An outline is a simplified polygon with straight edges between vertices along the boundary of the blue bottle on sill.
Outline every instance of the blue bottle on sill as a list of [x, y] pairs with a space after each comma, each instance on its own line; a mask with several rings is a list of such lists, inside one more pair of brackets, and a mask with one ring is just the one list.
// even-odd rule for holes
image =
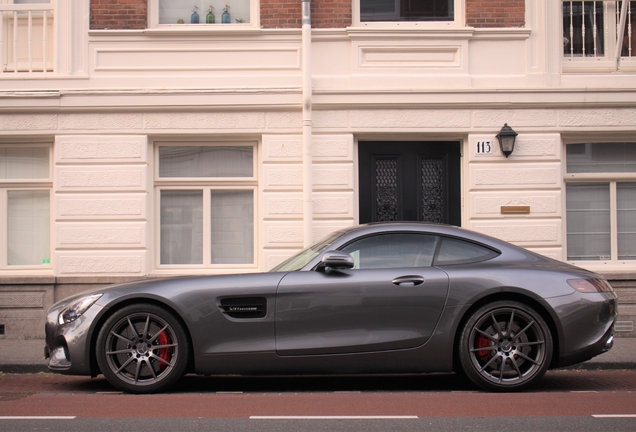
[[198, 24], [199, 22], [199, 16], [197, 12], [198, 8], [199, 7], [195, 6], [193, 12], [191, 16], [191, 23], [194, 24]]
[[231, 19], [230, 13], [228, 11], [230, 7], [227, 4], [223, 10], [222, 19], [222, 23], [230, 23]]

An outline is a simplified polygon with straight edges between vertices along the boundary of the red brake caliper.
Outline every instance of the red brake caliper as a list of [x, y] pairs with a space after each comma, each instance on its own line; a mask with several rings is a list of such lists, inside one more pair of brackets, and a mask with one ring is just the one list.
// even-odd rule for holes
[[[477, 339], [477, 348], [485, 348], [490, 346], [490, 340], [484, 336], [479, 336]], [[482, 350], [476, 352], [477, 357], [482, 361], [487, 361], [491, 356], [491, 351], [487, 350]]]
[[[170, 348], [161, 348], [159, 351], [159, 357], [163, 360], [169, 363], [170, 355]], [[158, 337], [158, 341], [159, 345], [169, 345], [170, 341], [169, 337], [164, 330]], [[165, 364], [167, 363], [159, 362], [159, 370], [162, 371], [169, 365]]]

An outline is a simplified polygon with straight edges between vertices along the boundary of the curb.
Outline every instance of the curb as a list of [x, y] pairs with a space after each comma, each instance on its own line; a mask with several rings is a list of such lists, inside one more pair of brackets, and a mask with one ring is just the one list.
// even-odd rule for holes
[[[591, 371], [614, 370], [636, 370], [636, 363], [632, 362], [610, 362], [594, 363], [584, 363], [560, 368], [552, 369], [550, 370], [557, 371], [561, 370], [568, 371]], [[28, 374], [47, 373], [54, 374], [54, 372], [50, 371], [46, 365], [40, 364], [0, 364], [0, 373], [7, 374]]]
[[578, 364], [551, 370], [574, 370], [589, 371], [612, 370], [636, 370], [636, 363], [630, 362], [606, 362], [602, 363], [586, 363]]
[[9, 374], [25, 374], [48, 373], [52, 373], [46, 365], [34, 364], [0, 364], [0, 373]]

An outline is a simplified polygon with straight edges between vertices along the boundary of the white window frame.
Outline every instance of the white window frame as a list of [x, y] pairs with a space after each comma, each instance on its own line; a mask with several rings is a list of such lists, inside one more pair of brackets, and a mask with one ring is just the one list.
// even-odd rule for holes
[[[636, 182], [636, 173], [624, 172], [576, 173], [567, 173], [567, 161], [564, 161], [564, 173], [563, 204], [564, 214], [563, 218], [564, 236], [564, 259], [567, 260], [567, 224], [566, 183], [605, 183], [609, 184], [610, 204], [610, 260], [589, 261], [579, 260], [568, 260], [567, 262], [574, 265], [587, 268], [596, 271], [621, 270], [627, 270], [628, 266], [632, 271], [636, 266], [636, 260], [618, 260], [618, 222], [617, 199], [617, 183], [626, 182]], [[633, 139], [598, 140], [593, 138], [588, 139], [568, 140], [565, 145], [572, 144], [582, 144], [586, 142], [602, 143], [625, 142], [633, 141]], [[563, 153], [567, 157], [566, 148]]]
[[[616, 13], [617, 7], [617, 0], [595, 0], [602, 1], [604, 13], [603, 19], [604, 27], [602, 30], [605, 43], [603, 56], [577, 56], [571, 57], [565, 55], [563, 45], [561, 47], [562, 68], [565, 73], [599, 72], [603, 73], [619, 71], [636, 71], [636, 47], [633, 46], [632, 57], [624, 57], [617, 53], [617, 28], [619, 24], [619, 18]], [[568, 0], [562, 0], [559, 4], [561, 20], [558, 26], [563, 27], [563, 4], [571, 2]], [[562, 28], [561, 34], [564, 38], [569, 32], [569, 30]], [[560, 36], [558, 41], [563, 44], [565, 43]], [[593, 29], [587, 29], [587, 31], [592, 33]]]
[[[37, 147], [48, 149], [48, 177], [37, 179], [0, 179], [0, 246], [0, 269], [3, 271], [17, 272], [22, 271], [43, 271], [50, 273], [53, 267], [53, 197], [52, 188], [53, 182], [52, 178], [53, 164], [52, 144], [48, 142], [30, 142], [17, 141], [13, 142], [4, 142], [0, 143], [0, 148], [7, 148], [26, 147], [30, 148]], [[26, 265], [8, 265], [8, 193], [11, 191], [49, 191], [49, 263]]]
[[[396, 21], [374, 22], [365, 22], [361, 21], [361, 13], [360, 0], [352, 0], [352, 4], [353, 26], [358, 27], [383, 28], [389, 28], [393, 29], [400, 28], [410, 29], [417, 28], [435, 29], [465, 27], [465, 0], [454, 0], [454, 20], [450, 21]], [[400, 1], [396, 0], [396, 4]]]
[[[222, 10], [214, 10], [216, 24], [205, 24], [207, 10], [203, 11], [199, 9], [198, 13], [200, 18], [199, 24], [190, 24], [189, 21], [190, 16], [184, 17], [184, 24], [163, 24], [159, 24], [159, 0], [148, 0], [148, 29], [155, 30], [173, 32], [214, 32], [243, 31], [251, 29], [260, 29], [260, 7], [259, 0], [248, 0], [250, 4], [250, 23], [236, 23], [233, 16], [231, 24], [221, 24], [221, 20]], [[232, 12], [230, 4], [230, 13]]]
[[[225, 272], [248, 270], [255, 270], [259, 268], [259, 257], [257, 252], [259, 248], [257, 223], [258, 219], [258, 198], [259, 194], [258, 181], [258, 142], [251, 140], [231, 140], [215, 141], [208, 140], [166, 141], [154, 141], [154, 191], [155, 239], [154, 268], [160, 273], [164, 271], [169, 273], [177, 270], [181, 273], [190, 271], [197, 272], [204, 270], [221, 270]], [[253, 262], [241, 264], [211, 264], [211, 195], [211, 190], [247, 190], [252, 191], [254, 212], [253, 219]], [[161, 264], [161, 194], [161, 190], [202, 190], [202, 218], [203, 222], [202, 233], [203, 237], [202, 242], [203, 247], [202, 264]], [[253, 165], [251, 177], [221, 177], [163, 178], [159, 177], [159, 147], [179, 147], [177, 146], [242, 147], [253, 147]]]

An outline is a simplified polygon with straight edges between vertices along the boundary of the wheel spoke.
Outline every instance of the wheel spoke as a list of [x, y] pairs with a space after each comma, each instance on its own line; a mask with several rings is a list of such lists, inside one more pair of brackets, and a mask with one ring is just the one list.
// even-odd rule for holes
[[533, 320], [524, 328], [515, 335], [515, 341], [531, 327], [535, 324], [535, 321]]
[[124, 349], [115, 351], [107, 351], [106, 354], [109, 355], [127, 354], [131, 354], [135, 352], [134, 351], [132, 348], [126, 348], [128, 349]]
[[493, 313], [491, 311], [490, 315], [492, 319], [494, 324], [493, 325], [498, 334], [500, 338], [503, 338], [504, 336], [503, 332]]
[[134, 359], [135, 361], [135, 357], [129, 357], [127, 361], [116, 370], [114, 371], [117, 375], [119, 373], [129, 365]]
[[501, 357], [501, 354], [498, 354], [494, 356], [482, 367], [481, 366], [480, 372], [484, 372], [484, 370], [492, 364], [497, 359]]
[[520, 369], [514, 356], [513, 355], [510, 359], [511, 363], [516, 371], [520, 380], [523, 381], [524, 379], [524, 378]]
[[514, 344], [517, 346], [526, 346], [543, 345], [545, 342], [542, 340], [538, 341], [530, 342], [520, 342]]
[[144, 361], [146, 364], [146, 366], [150, 371], [152, 375], [154, 381], [155, 380], [156, 382], [157, 378], [157, 377], [150, 361], [149, 360], [149, 359], [144, 360]]
[[138, 361], [136, 364], [135, 372], [134, 383], [137, 384], [139, 379], [141, 369], [142, 365], [142, 361]]
[[143, 337], [146, 337], [148, 334], [150, 322], [150, 315], [147, 315], [145, 324], [143, 333]]
[[149, 357], [153, 358], [162, 363], [168, 366], [173, 366], [173, 364], [172, 363], [165, 360], [159, 356], [155, 355], [154, 353], [150, 353]]
[[154, 345], [152, 346], [152, 350], [177, 347], [178, 344], [174, 343], [175, 344], [157, 345], [156, 346]]
[[137, 330], [134, 326], [132, 322], [131, 321], [130, 317], [127, 317], [127, 321], [132, 332], [135, 337], [138, 335]]
[[509, 358], [505, 356], [501, 356], [502, 359], [499, 376], [499, 382], [500, 384], [503, 380], [504, 372], [505, 372], [506, 360]]
[[491, 351], [496, 351], [498, 348], [495, 346], [487, 346], [489, 347], [477, 348], [472, 348], [471, 347], [470, 352]]
[[528, 361], [536, 365], [539, 365], [540, 363], [529, 357], [522, 352], [521, 351], [517, 351], [517, 354], [521, 357]]
[[513, 310], [512, 309], [510, 319], [507, 328], [507, 333], [510, 338], [511, 335], [514, 322], [515, 311]]
[[154, 342], [159, 335], [166, 330], [169, 326], [167, 323], [165, 326], [154, 335], [150, 338], [148, 342], [150, 343]]
[[498, 339], [494, 336], [487, 333], [475, 327], [475, 330], [482, 335], [486, 337], [492, 341], [496, 343], [498, 342]]
[[123, 336], [113, 331], [111, 331], [110, 334], [120, 339], [121, 339], [130, 344], [134, 344], [134, 341]]

